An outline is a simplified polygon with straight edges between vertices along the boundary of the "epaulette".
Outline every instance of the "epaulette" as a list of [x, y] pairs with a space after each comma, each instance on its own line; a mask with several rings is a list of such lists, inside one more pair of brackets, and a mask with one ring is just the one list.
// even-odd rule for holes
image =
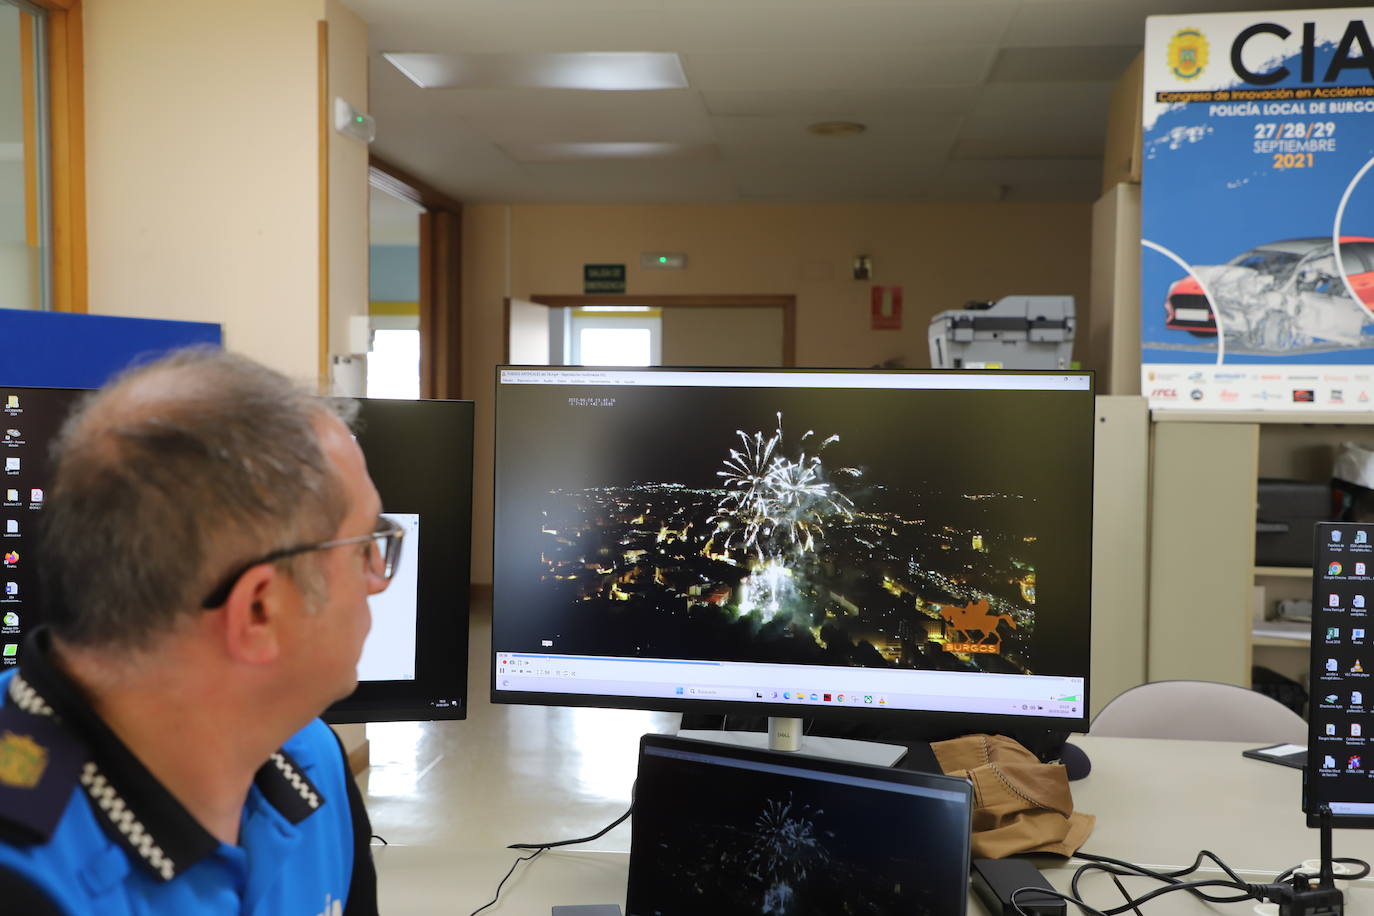
[[0, 835], [15, 842], [42, 843], [50, 839], [79, 781], [79, 775], [87, 756], [85, 745], [50, 714], [23, 709], [11, 696], [0, 708]]

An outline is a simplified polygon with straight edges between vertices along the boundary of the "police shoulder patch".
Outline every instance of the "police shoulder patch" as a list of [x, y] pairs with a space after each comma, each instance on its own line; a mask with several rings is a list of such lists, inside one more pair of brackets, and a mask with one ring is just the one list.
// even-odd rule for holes
[[5, 837], [30, 842], [44, 842], [51, 837], [78, 782], [79, 773], [86, 756], [85, 746], [50, 716], [34, 715], [9, 702], [0, 709], [0, 827]]

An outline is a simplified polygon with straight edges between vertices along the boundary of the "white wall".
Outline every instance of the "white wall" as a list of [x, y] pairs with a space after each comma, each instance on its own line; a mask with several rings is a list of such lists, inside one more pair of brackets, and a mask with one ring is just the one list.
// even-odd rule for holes
[[[155, 0], [85, 0], [84, 11], [87, 180], [90, 312], [94, 313], [223, 323], [226, 345], [301, 379], [319, 378], [319, 189], [317, 22], [325, 16], [326, 0], [237, 0], [233, 3], [198, 0], [172, 4]], [[365, 166], [361, 177], [335, 175], [332, 184], [366, 180]]]

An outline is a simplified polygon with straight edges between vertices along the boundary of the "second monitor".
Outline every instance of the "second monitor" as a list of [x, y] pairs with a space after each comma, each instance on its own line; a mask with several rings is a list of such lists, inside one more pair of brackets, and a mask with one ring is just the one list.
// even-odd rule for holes
[[514, 367], [498, 369], [492, 698], [496, 701], [858, 720], [908, 727], [921, 736], [1029, 728], [1084, 731], [1088, 713], [1093, 394], [1088, 373], [667, 370]]

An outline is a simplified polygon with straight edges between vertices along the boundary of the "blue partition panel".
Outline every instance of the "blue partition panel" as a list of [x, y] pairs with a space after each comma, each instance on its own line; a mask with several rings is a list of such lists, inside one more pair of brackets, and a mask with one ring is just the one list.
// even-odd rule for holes
[[0, 309], [0, 385], [96, 388], [122, 369], [154, 359], [170, 350], [193, 345], [222, 346], [222, 330], [219, 324], [52, 312]]

